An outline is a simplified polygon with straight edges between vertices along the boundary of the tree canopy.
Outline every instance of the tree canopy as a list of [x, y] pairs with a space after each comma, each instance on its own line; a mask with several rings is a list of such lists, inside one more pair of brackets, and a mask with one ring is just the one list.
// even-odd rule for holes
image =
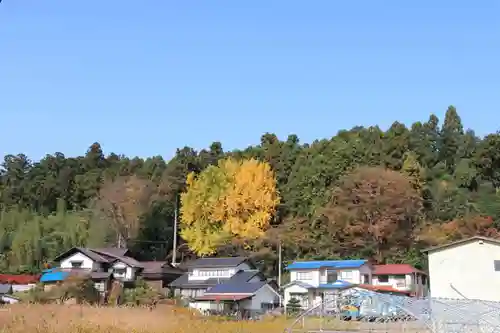
[[424, 263], [420, 250], [424, 247], [479, 234], [496, 237], [500, 229], [500, 133], [491, 133], [481, 138], [464, 126], [456, 108], [450, 106], [445, 112], [443, 124], [434, 114], [424, 121], [406, 125], [398, 122], [383, 130], [377, 126], [355, 128], [340, 131], [332, 137], [302, 144], [296, 134], [282, 140], [272, 133], [263, 134], [258, 144], [240, 150], [224, 151], [221, 142], [216, 142], [199, 151], [189, 147], [179, 148], [173, 158], [167, 161], [160, 156], [146, 158], [130, 157], [103, 152], [99, 143], [93, 143], [83, 156], [65, 156], [61, 151], [48, 155], [39, 161], [33, 161], [23, 153], [5, 155], [0, 172], [0, 268], [4, 271], [38, 270], [55, 255], [73, 246], [127, 245], [140, 259], [163, 260], [172, 255], [174, 211], [180, 196], [181, 220], [177, 253], [181, 257], [213, 254], [244, 254], [256, 257], [269, 272], [276, 272], [277, 244], [282, 243], [284, 260], [340, 258], [372, 258], [380, 262], [409, 262], [421, 267]]
[[199, 255], [213, 254], [222, 245], [235, 238], [239, 238], [243, 240], [254, 240], [263, 237], [270, 224], [271, 220], [274, 216], [279, 199], [276, 189], [276, 180], [270, 164], [252, 159], [239, 161], [231, 158], [219, 161], [218, 166], [210, 165], [197, 176], [193, 172], [188, 175], [187, 182], [187, 191], [181, 195], [182, 235], [191, 249]]

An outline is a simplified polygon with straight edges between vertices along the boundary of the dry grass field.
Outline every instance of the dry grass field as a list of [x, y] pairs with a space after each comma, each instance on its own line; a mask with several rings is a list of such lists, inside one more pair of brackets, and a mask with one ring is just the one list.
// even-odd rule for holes
[[286, 320], [278, 318], [271, 318], [260, 321], [248, 322], [223, 321], [199, 316], [186, 309], [165, 305], [161, 305], [152, 311], [142, 308], [102, 308], [74, 305], [14, 305], [0, 308], [0, 333], [109, 333], [157, 333], [161, 332], [176, 333], [265, 333], [282, 332], [286, 327]]

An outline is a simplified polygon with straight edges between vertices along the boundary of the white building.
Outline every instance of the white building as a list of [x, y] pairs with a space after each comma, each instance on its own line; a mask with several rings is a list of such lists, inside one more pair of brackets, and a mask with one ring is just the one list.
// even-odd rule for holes
[[224, 258], [200, 258], [184, 266], [188, 271], [169, 285], [174, 289], [174, 294], [188, 301], [190, 307], [203, 311], [207, 310], [222, 311], [245, 310], [255, 312], [264, 312], [277, 306], [280, 302], [280, 296], [272, 284], [268, 283], [266, 279], [246, 257], [228, 257]]
[[397, 290], [408, 293], [408, 295], [418, 297], [426, 297], [428, 294], [428, 279], [426, 273], [408, 264], [386, 264], [384, 265], [375, 265], [373, 273], [372, 284], [375, 286], [390, 287]]
[[308, 308], [326, 301], [333, 296], [335, 290], [341, 289], [353, 284], [371, 284], [373, 268], [371, 264], [366, 260], [332, 260], [328, 261], [295, 261], [286, 268], [290, 273], [290, 282], [283, 287], [284, 293], [284, 303], [285, 307], [289, 303], [291, 299], [295, 299], [299, 301], [302, 308]]
[[433, 247], [422, 251], [428, 254], [428, 263], [430, 283], [430, 296], [434, 298], [447, 298], [458, 299], [462, 298], [483, 300], [490, 301], [500, 301], [500, 240], [477, 236], [440, 246]]

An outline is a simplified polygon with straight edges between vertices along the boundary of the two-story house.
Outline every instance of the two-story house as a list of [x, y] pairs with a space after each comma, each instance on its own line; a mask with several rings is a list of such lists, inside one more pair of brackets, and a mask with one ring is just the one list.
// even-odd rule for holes
[[152, 267], [151, 262], [142, 263], [131, 257], [129, 249], [117, 248], [109, 248], [97, 249], [74, 247], [53, 259], [54, 262], [58, 264], [58, 267], [46, 270], [39, 280], [49, 286], [52, 284], [60, 282], [73, 275], [83, 276], [92, 279], [97, 290], [104, 293], [110, 288], [112, 280], [118, 280], [122, 282], [125, 287], [132, 286], [139, 276], [145, 278], [146, 282], [150, 281], [154, 283], [158, 280], [163, 281], [167, 284], [182, 274], [182, 271], [169, 266], [167, 262], [161, 262], [155, 265], [156, 273], [147, 268]]
[[375, 265], [373, 273], [372, 284], [375, 286], [389, 286], [397, 290], [409, 292], [410, 296], [421, 297], [426, 297], [428, 294], [428, 278], [426, 273], [408, 264], [387, 264], [385, 265]]
[[228, 310], [233, 307], [240, 309], [256, 311], [263, 311], [280, 303], [280, 296], [273, 284], [268, 282], [265, 277], [247, 257], [226, 257], [224, 258], [200, 258], [182, 266], [188, 271], [171, 283], [170, 287], [174, 290], [174, 294], [188, 301], [190, 307], [200, 310]]
[[334, 291], [348, 287], [352, 285], [367, 284], [371, 284], [373, 268], [371, 264], [366, 260], [328, 260], [324, 261], [297, 261], [285, 267], [290, 273], [290, 281], [287, 285], [283, 286], [284, 296], [284, 304], [287, 305], [292, 298], [300, 301], [301, 307], [306, 308], [316, 305], [333, 297]]

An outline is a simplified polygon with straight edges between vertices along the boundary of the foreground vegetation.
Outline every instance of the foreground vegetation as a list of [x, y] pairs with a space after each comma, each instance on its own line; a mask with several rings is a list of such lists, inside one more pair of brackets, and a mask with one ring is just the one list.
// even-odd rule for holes
[[92, 144], [84, 156], [70, 157], [58, 152], [35, 163], [23, 154], [6, 155], [0, 171], [0, 272], [39, 271], [48, 260], [72, 246], [126, 245], [142, 260], [167, 259], [171, 254], [175, 205], [181, 210], [179, 256], [243, 254], [254, 256], [267, 274], [277, 274], [277, 245], [283, 244], [283, 260], [335, 258], [372, 258], [379, 262], [408, 262], [420, 267], [425, 266], [420, 251], [424, 247], [478, 234], [497, 237], [500, 224], [500, 134], [493, 133], [480, 138], [471, 130], [465, 130], [457, 111], [451, 106], [446, 112], [442, 125], [434, 114], [427, 121], [414, 123], [409, 127], [397, 122], [385, 131], [376, 126], [341, 131], [331, 138], [304, 144], [293, 134], [282, 142], [273, 134], [263, 134], [259, 144], [242, 150], [225, 152], [217, 141], [200, 152], [188, 147], [180, 148], [173, 159], [166, 161], [160, 156], [143, 159], [126, 157], [111, 153], [106, 157], [98, 143]]
[[66, 333], [70, 332], [81, 333], [127, 333], [131, 332], [156, 333], [162, 332], [177, 333], [202, 332], [207, 333], [246, 333], [281, 332], [286, 328], [287, 322], [281, 318], [269, 318], [262, 321], [253, 322], [239, 321], [222, 321], [199, 316], [184, 308], [162, 305], [151, 311], [143, 308], [103, 308], [75, 305], [13, 305], [0, 310], [0, 333]]

